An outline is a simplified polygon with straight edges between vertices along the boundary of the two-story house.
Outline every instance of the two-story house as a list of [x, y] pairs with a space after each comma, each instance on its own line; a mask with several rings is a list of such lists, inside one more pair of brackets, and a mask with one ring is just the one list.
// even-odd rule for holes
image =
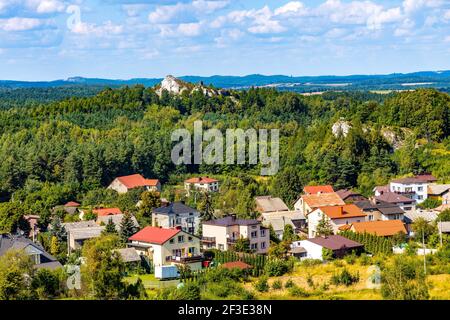
[[247, 238], [250, 243], [250, 249], [255, 252], [262, 254], [267, 253], [270, 243], [269, 229], [263, 226], [261, 222], [255, 219], [238, 219], [235, 214], [219, 219], [203, 222], [203, 237], [202, 239], [204, 248], [216, 248], [220, 250], [229, 250], [236, 242], [239, 238]]
[[308, 237], [313, 238], [318, 235], [317, 231], [317, 227], [322, 219], [328, 220], [333, 230], [334, 234], [338, 232], [340, 227], [351, 224], [355, 222], [361, 222], [366, 221], [366, 214], [359, 208], [353, 204], [343, 204], [345, 205], [331, 206], [326, 206], [318, 208], [313, 211], [307, 215], [308, 227]]
[[193, 271], [202, 269], [202, 256], [200, 252], [200, 239], [197, 237], [178, 228], [164, 228], [147, 226], [129, 238], [128, 247], [134, 247], [139, 254], [147, 257], [155, 267], [170, 265], [186, 265]]
[[405, 212], [404, 210], [394, 203], [391, 203], [375, 199], [374, 197], [369, 200], [357, 201], [353, 203], [360, 208], [364, 212], [367, 214], [367, 221], [392, 220], [403, 220]]
[[419, 204], [426, 200], [428, 196], [428, 185], [432, 182], [436, 181], [436, 178], [431, 175], [418, 175], [413, 177], [409, 177], [392, 180], [389, 185], [389, 191], [392, 192], [403, 195], [414, 200]]
[[332, 206], [345, 205], [345, 203], [339, 196], [339, 195], [334, 192], [328, 193], [318, 193], [301, 195], [294, 205], [295, 210], [300, 211], [303, 215], [307, 216], [311, 212], [317, 208], [328, 206]]
[[112, 189], [119, 193], [127, 193], [130, 189], [142, 187], [149, 191], [154, 191], [161, 192], [161, 182], [157, 179], [145, 179], [142, 175], [138, 174], [132, 174], [134, 175], [123, 176], [115, 178], [108, 187], [108, 189]]
[[186, 190], [188, 195], [189, 195], [191, 190], [197, 190], [207, 192], [215, 192], [219, 191], [219, 181], [215, 179], [207, 177], [194, 177], [184, 181], [185, 190]]
[[199, 232], [200, 214], [197, 210], [190, 207], [186, 205], [181, 202], [173, 202], [164, 206], [154, 209], [152, 213], [152, 225], [165, 228], [171, 228], [180, 227], [184, 231], [189, 233], [196, 234]]

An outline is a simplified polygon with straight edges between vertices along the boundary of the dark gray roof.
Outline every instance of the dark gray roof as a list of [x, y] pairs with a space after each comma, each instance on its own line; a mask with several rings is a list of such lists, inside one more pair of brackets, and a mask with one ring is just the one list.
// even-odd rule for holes
[[160, 207], [153, 210], [154, 213], [161, 214], [169, 215], [176, 214], [194, 213], [198, 213], [198, 211], [197, 210], [185, 205], [181, 202], [173, 202], [169, 204], [170, 205]]
[[390, 207], [378, 207], [378, 209], [381, 213], [386, 215], [391, 214], [403, 214], [406, 212], [399, 207], [397, 206], [392, 206]]
[[27, 248], [33, 249], [39, 251], [41, 256], [41, 263], [34, 267], [41, 268], [45, 268], [54, 269], [62, 266], [57, 260], [57, 259], [45, 251], [43, 247], [40, 244], [32, 242], [31, 240], [22, 236], [17, 236], [2, 234], [0, 237], [0, 256], [4, 255], [8, 250], [27, 250]]
[[400, 207], [393, 203], [391, 203], [376, 199], [378, 200], [374, 201], [367, 200], [363, 201], [358, 201], [354, 202], [354, 204], [364, 211], [373, 210], [377, 210], [384, 214], [402, 214], [405, 212]]
[[260, 224], [259, 220], [253, 219], [240, 219], [236, 218], [233, 216], [226, 216], [226, 217], [219, 219], [211, 220], [203, 222], [204, 225], [212, 225], [223, 226], [242, 225], [253, 225]]

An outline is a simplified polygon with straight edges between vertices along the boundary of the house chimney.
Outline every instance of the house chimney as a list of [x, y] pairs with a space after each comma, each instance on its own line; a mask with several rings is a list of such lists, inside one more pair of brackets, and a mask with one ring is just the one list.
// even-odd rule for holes
[[340, 206], [340, 214], [343, 215], [344, 214], [344, 210], [343, 206]]
[[180, 226], [176, 226], [175, 229], [178, 230], [182, 230], [182, 227]]

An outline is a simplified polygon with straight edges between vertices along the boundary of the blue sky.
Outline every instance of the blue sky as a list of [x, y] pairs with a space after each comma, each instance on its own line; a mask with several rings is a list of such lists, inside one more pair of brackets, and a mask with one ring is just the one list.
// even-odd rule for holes
[[291, 1], [219, 0], [0, 0], [0, 79], [27, 80], [44, 80], [59, 79], [75, 76], [113, 78], [160, 77], [167, 74], [182, 75], [242, 75], [255, 73], [296, 75], [355, 74], [372, 74], [450, 69], [450, 0], [315, 0]]

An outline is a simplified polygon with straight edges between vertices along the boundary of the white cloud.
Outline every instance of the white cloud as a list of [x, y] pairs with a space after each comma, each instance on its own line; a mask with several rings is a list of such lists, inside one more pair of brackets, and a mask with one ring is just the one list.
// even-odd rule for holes
[[42, 26], [44, 23], [42, 20], [33, 18], [25, 18], [13, 17], [15, 18], [4, 19], [0, 19], [0, 29], [4, 31], [8, 31], [12, 32], [17, 31], [25, 31], [35, 29]]
[[73, 33], [81, 35], [90, 35], [98, 37], [106, 37], [114, 35], [122, 34], [124, 30], [123, 26], [114, 24], [110, 21], [107, 21], [101, 25], [98, 25], [89, 23], [81, 22], [74, 24], [71, 30]]
[[298, 1], [292, 1], [276, 9], [275, 8], [274, 14], [275, 16], [279, 15], [288, 16], [295, 16], [304, 15], [308, 12], [303, 3]]
[[181, 35], [191, 37], [197, 36], [201, 34], [201, 23], [183, 23], [178, 26], [177, 30]]
[[36, 7], [36, 12], [39, 13], [48, 13], [63, 12], [65, 8], [65, 6], [62, 2], [55, 0], [45, 0], [41, 1], [37, 0], [39, 1], [32, 1], [30, 2], [35, 3]]

